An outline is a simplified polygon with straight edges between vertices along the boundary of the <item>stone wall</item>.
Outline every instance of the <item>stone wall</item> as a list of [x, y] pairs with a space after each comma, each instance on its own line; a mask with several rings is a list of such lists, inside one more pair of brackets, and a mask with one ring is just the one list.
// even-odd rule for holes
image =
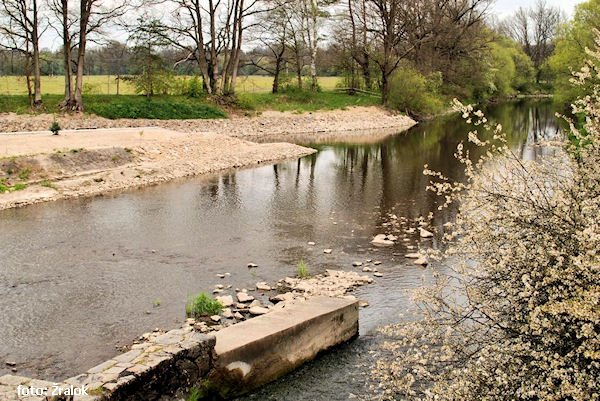
[[221, 329], [215, 335], [198, 332], [189, 324], [180, 329], [163, 332], [146, 333], [142, 337], [143, 341], [132, 345], [131, 350], [89, 369], [83, 374], [67, 379], [60, 384], [61, 388], [87, 388], [87, 395], [48, 396], [17, 396], [17, 386], [52, 387], [54, 383], [9, 375], [0, 377], [0, 401], [147, 401], [184, 399], [192, 387], [199, 388], [205, 397], [227, 398], [249, 391], [286, 373], [328, 348], [349, 340], [358, 334], [358, 303], [355, 299], [314, 296], [307, 299], [286, 301], [264, 315]]

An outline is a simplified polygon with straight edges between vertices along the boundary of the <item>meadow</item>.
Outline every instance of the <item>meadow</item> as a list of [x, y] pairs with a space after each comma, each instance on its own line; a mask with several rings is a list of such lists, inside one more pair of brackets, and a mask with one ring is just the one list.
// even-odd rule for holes
[[[302, 112], [322, 110], [342, 109], [354, 106], [369, 106], [381, 104], [381, 97], [365, 94], [350, 95], [342, 91], [335, 90], [340, 77], [319, 77], [321, 91], [313, 92], [283, 86], [278, 94], [271, 94], [272, 78], [264, 76], [245, 76], [239, 77], [236, 96], [215, 100], [208, 97], [193, 98], [180, 94], [156, 95], [149, 99], [144, 96], [135, 94], [133, 86], [129, 81], [122, 80], [119, 85], [119, 95], [117, 95], [117, 82], [115, 76], [85, 76], [83, 95], [85, 112], [112, 119], [123, 118], [178, 119], [205, 118], [226, 118], [229, 111], [241, 111], [249, 115], [267, 110]], [[0, 76], [0, 112], [29, 113], [53, 113], [59, 111], [59, 103], [64, 99], [63, 90], [64, 76], [42, 76], [42, 91], [43, 105], [32, 111], [29, 105], [24, 77]], [[179, 77], [176, 79], [188, 79], [191, 77]]]
[[[95, 75], [91, 76], [84, 76], [84, 93], [91, 95], [105, 95], [109, 94], [113, 95], [117, 95], [117, 80], [115, 75]], [[251, 93], [266, 93], [270, 92], [272, 83], [272, 77], [255, 75], [253, 76], [242, 76], [238, 77], [237, 88], [238, 92]], [[0, 95], [27, 95], [27, 90], [25, 77], [21, 76], [0, 76]], [[58, 95], [64, 93], [64, 76], [42, 76], [42, 94], [51, 94]], [[319, 77], [319, 83], [322, 89], [326, 91], [335, 89], [336, 85], [340, 81], [340, 77]], [[126, 95], [136, 94], [133, 86], [129, 81], [121, 80], [119, 87], [119, 94]], [[181, 79], [186, 79], [190, 77], [177, 77]]]

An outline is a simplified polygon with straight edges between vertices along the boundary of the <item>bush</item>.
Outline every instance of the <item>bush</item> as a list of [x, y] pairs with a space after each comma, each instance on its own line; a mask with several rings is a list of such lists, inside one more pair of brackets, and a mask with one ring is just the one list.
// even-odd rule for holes
[[198, 317], [214, 315], [218, 314], [223, 310], [223, 305], [218, 301], [203, 292], [189, 299], [186, 306], [186, 314], [190, 317]]
[[389, 83], [389, 89], [388, 106], [393, 109], [405, 112], [410, 115], [420, 116], [427, 115], [432, 115], [440, 112], [444, 106], [444, 102], [440, 99], [441, 95], [436, 92], [441, 85], [441, 75], [435, 75], [433, 80], [428, 80], [414, 69], [408, 68], [397, 70], [392, 76]]
[[54, 120], [51, 125], [49, 129], [52, 133], [54, 135], [58, 135], [61, 128], [57, 121], [55, 120]]
[[[600, 228], [600, 85], [596, 85], [589, 95], [574, 105], [574, 111], [587, 117], [582, 132], [571, 126], [571, 135], [579, 140], [575, 149], [569, 144], [546, 144], [553, 148], [542, 157], [525, 162], [511, 151], [499, 126], [490, 126], [481, 112], [458, 104], [458, 109], [484, 133], [484, 138], [475, 131], [468, 134], [470, 143], [484, 150], [482, 158], [473, 161], [460, 143], [456, 155], [464, 166], [466, 181], [458, 184], [440, 173], [424, 170], [433, 179], [431, 188], [446, 201], [440, 210], [457, 200], [461, 204], [454, 231], [445, 236], [450, 242], [443, 256], [448, 265], [433, 274], [433, 284], [416, 292], [419, 309], [418, 319], [387, 327], [383, 331], [393, 338], [383, 346], [388, 352], [378, 362], [373, 374], [389, 399], [405, 398], [427, 400], [599, 400], [598, 381], [600, 374]], [[578, 75], [580, 86], [600, 72], [599, 68], [591, 68]], [[600, 61], [600, 53], [594, 53], [596, 63]]]

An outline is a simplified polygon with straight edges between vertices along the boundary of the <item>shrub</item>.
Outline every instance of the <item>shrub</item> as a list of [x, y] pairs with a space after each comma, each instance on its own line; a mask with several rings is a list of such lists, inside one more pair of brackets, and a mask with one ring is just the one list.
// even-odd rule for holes
[[[460, 143], [456, 155], [464, 166], [466, 181], [458, 184], [426, 168], [425, 173], [433, 177], [431, 188], [446, 200], [441, 210], [454, 201], [461, 201], [454, 232], [445, 235], [449, 245], [443, 256], [448, 265], [433, 274], [432, 285], [416, 291], [419, 309], [418, 319], [386, 327], [383, 332], [393, 338], [383, 346], [388, 352], [378, 362], [373, 373], [387, 399], [408, 398], [414, 400], [597, 400], [600, 369], [600, 228], [600, 86], [596, 85], [591, 93], [574, 105], [575, 113], [585, 113], [585, 140], [580, 139], [576, 154], [568, 143], [548, 144], [554, 148], [543, 157], [525, 162], [510, 150], [499, 126], [490, 126], [480, 111], [457, 104], [464, 117], [480, 128], [485, 137], [474, 131], [469, 133], [469, 141], [486, 151], [482, 158], [473, 161]], [[596, 67], [584, 70], [577, 76], [580, 86], [600, 71]], [[580, 132], [571, 124], [571, 136], [581, 137]], [[600, 53], [592, 53], [596, 60], [600, 60]]]
[[198, 317], [214, 315], [219, 313], [223, 310], [223, 305], [218, 301], [214, 299], [205, 293], [203, 292], [196, 296], [189, 298], [186, 307], [186, 312], [189, 317]]
[[50, 126], [49, 130], [51, 131], [53, 135], [58, 135], [61, 128], [57, 121], [55, 119]]
[[415, 70], [410, 68], [398, 69], [392, 76], [390, 80], [390, 90], [388, 100], [388, 106], [393, 109], [405, 112], [411, 115], [431, 115], [440, 112], [444, 106], [444, 102], [439, 98], [442, 96], [437, 93], [437, 89], [442, 85], [439, 82], [441, 76], [435, 75], [433, 80], [429, 81], [423, 76]]

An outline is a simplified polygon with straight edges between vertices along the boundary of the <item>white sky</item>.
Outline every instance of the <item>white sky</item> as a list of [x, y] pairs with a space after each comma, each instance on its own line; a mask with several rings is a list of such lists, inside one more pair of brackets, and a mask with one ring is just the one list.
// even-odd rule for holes
[[[509, 16], [517, 9], [520, 7], [530, 7], [534, 5], [537, 0], [496, 0], [489, 10], [491, 14], [495, 16], [499, 20]], [[586, 0], [545, 0], [549, 5], [561, 7], [569, 19], [573, 14], [575, 5]], [[42, 37], [41, 40], [41, 46], [46, 48], [57, 49], [62, 45], [61, 41], [52, 29], [48, 29]], [[118, 31], [113, 32], [113, 38], [123, 41], [127, 39], [127, 35], [117, 30]]]
[[[495, 4], [492, 7], [492, 12], [497, 15], [498, 18], [501, 19], [510, 15], [517, 9], [520, 7], [532, 7], [536, 2], [536, 0], [496, 0]], [[573, 14], [575, 5], [584, 1], [585, 0], [546, 0], [547, 4], [560, 7], [570, 18]]]

